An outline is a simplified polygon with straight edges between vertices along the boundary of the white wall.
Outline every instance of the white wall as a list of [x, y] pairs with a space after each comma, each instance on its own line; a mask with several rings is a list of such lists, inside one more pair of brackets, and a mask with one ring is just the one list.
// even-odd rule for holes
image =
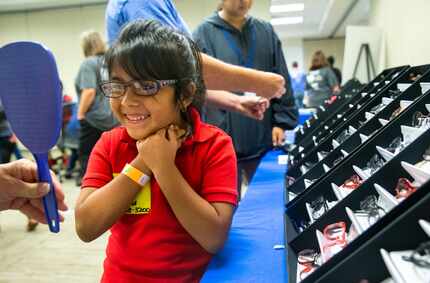
[[334, 38], [336, 39], [314, 40], [304, 40], [303, 44], [304, 52], [304, 60], [305, 70], [309, 70], [310, 65], [312, 56], [314, 52], [318, 50], [322, 50], [326, 57], [332, 55], [335, 59], [335, 66], [341, 70], [342, 70], [344, 53], [345, 39], [343, 38]]
[[281, 40], [282, 42], [283, 50], [286, 62], [289, 69], [291, 69], [291, 65], [295, 60], [298, 64], [300, 69], [301, 69], [306, 72], [307, 68], [307, 67], [304, 63], [303, 41], [303, 39], [299, 38], [285, 38]]
[[73, 95], [75, 94], [74, 87], [74, 78], [84, 57], [81, 50], [79, 37], [82, 31], [89, 29], [93, 29], [100, 32], [104, 35], [104, 15], [105, 5], [92, 6], [29, 12], [6, 14], [0, 15], [0, 46], [12, 41], [25, 40], [37, 41], [42, 43], [52, 50], [56, 58], [59, 69], [60, 75], [67, 93]]
[[386, 52], [386, 68], [398, 66], [407, 64], [412, 65], [430, 64], [430, 54], [429, 49], [430, 43], [430, 39], [428, 30], [430, 25], [430, 18], [428, 14], [430, 10], [430, 1], [426, 0], [416, 0], [412, 1], [396, 0], [374, 0], [372, 3], [369, 25], [379, 27], [383, 30], [383, 34], [385, 39]]

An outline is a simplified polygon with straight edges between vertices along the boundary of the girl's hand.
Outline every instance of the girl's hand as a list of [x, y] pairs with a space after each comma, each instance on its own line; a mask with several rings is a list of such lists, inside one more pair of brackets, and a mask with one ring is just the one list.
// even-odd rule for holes
[[182, 137], [185, 131], [181, 129], [174, 125], [171, 125], [167, 128], [161, 129], [154, 134], [142, 141], [137, 141], [138, 158], [142, 160], [153, 174], [156, 171], [160, 172], [164, 168], [174, 165], [177, 150], [178, 150], [181, 145], [183, 139]]

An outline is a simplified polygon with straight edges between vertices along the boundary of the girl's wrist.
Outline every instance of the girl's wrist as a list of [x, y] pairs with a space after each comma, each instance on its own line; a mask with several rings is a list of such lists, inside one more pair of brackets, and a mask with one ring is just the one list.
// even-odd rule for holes
[[155, 168], [153, 168], [153, 173], [155, 177], [160, 176], [160, 174], [164, 174], [169, 173], [176, 169], [176, 166], [174, 161], [170, 161], [172, 162], [160, 162], [160, 164]]
[[131, 165], [137, 169], [141, 171], [145, 174], [149, 176], [153, 175], [152, 174], [151, 170], [149, 168], [142, 159], [141, 159], [137, 157], [129, 164]]

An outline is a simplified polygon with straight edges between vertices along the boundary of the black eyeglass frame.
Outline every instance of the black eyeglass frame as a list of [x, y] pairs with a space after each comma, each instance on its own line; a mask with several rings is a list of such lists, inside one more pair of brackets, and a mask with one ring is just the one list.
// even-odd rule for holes
[[[131, 80], [127, 82], [122, 82], [114, 80], [109, 81], [104, 81], [99, 84], [101, 90], [104, 96], [108, 98], [120, 98], [124, 96], [126, 92], [128, 87], [133, 87], [134, 93], [140, 96], [152, 96], [157, 94], [161, 88], [167, 86], [176, 84], [180, 80]], [[122, 87], [121, 94], [115, 95], [109, 94], [109, 91], [106, 90], [109, 86], [111, 90], [113, 85]], [[153, 88], [144, 87], [143, 83], [151, 83]]]
[[422, 255], [430, 256], [430, 244], [430, 240], [426, 242], [422, 243], [412, 252], [410, 256], [402, 256], [403, 260], [411, 262], [417, 266], [424, 268], [430, 268], [430, 258], [429, 259], [423, 258], [419, 258], [419, 256], [424, 256]]

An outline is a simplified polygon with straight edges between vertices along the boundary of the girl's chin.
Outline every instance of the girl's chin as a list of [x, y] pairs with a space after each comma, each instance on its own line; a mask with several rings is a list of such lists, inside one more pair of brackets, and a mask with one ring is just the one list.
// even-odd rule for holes
[[135, 140], [143, 140], [149, 136], [151, 134], [141, 131], [138, 132], [138, 131], [127, 129], [127, 132], [129, 136]]

